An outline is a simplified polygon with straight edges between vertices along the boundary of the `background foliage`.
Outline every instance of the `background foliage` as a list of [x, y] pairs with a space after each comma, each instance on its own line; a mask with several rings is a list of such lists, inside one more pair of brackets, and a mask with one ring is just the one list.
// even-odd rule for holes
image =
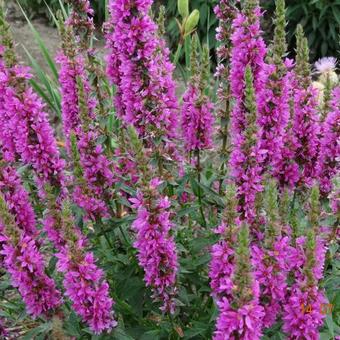
[[[287, 0], [287, 19], [288, 23], [287, 32], [290, 50], [293, 51], [295, 42], [294, 37], [296, 25], [301, 23], [308, 38], [311, 51], [311, 59], [314, 61], [321, 57], [330, 55], [339, 56], [340, 48], [339, 44], [340, 38], [340, 0], [303, 0], [299, 1], [291, 0]], [[190, 0], [190, 10], [198, 9], [200, 12], [200, 20], [198, 30], [202, 42], [207, 42], [209, 47], [213, 50], [216, 46], [215, 33], [217, 22], [213, 9], [217, 3], [217, 0]], [[178, 27], [175, 18], [178, 17], [177, 12], [177, 0], [172, 0], [168, 1], [160, 0], [157, 3], [162, 4], [166, 7], [167, 21], [167, 32], [171, 48], [175, 51], [177, 46], [179, 35]], [[50, 14], [46, 8], [45, 3], [55, 12], [59, 9], [59, 0], [19, 0], [19, 2], [31, 17], [38, 16], [43, 14], [51, 18]], [[95, 19], [98, 23], [103, 22], [106, 16], [105, 11], [107, 0], [96, 0], [91, 2], [96, 14]], [[272, 24], [271, 20], [274, 7], [274, 0], [263, 0], [262, 5], [266, 12], [264, 26], [270, 28]]]

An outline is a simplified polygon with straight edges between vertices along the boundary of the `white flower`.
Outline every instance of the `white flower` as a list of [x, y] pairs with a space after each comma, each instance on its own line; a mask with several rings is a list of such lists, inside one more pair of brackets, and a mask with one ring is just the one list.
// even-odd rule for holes
[[332, 57], [325, 57], [320, 59], [315, 63], [315, 67], [318, 73], [322, 73], [320, 74], [334, 72], [336, 68], [337, 60], [336, 58]]

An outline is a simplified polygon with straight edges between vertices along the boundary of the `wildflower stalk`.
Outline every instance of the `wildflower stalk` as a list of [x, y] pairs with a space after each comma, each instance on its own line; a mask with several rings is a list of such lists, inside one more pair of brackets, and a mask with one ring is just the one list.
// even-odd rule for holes
[[321, 211], [320, 200], [320, 196], [319, 187], [316, 185], [312, 187], [310, 194], [309, 215], [309, 223], [315, 234], [316, 235], [318, 235], [319, 227], [319, 223]]
[[221, 44], [217, 48], [218, 64], [215, 76], [219, 79], [218, 97], [220, 110], [218, 112], [220, 119], [220, 133], [222, 141], [220, 152], [221, 164], [220, 168], [219, 193], [222, 194], [222, 186], [229, 154], [228, 149], [229, 126], [231, 107], [231, 91], [229, 79], [230, 75], [230, 60], [232, 43], [231, 42], [231, 37], [233, 29], [232, 22], [235, 19], [237, 10], [235, 1], [223, 0], [215, 7], [214, 11], [219, 21], [219, 25], [216, 36], [216, 40]]
[[214, 340], [235, 338], [240, 340], [241, 336], [247, 339], [260, 339], [262, 332], [262, 319], [264, 315], [263, 307], [259, 303], [259, 287], [253, 276], [253, 272], [251, 264], [249, 232], [249, 227], [244, 222], [238, 233], [238, 237], [235, 252], [235, 270], [232, 276], [233, 287], [231, 300], [224, 298], [217, 303], [220, 310], [220, 314], [217, 319], [216, 326], [216, 330], [213, 338]]
[[252, 299], [252, 293], [251, 289], [252, 283], [252, 271], [250, 257], [250, 251], [249, 228], [245, 222], [239, 231], [238, 235], [237, 246], [235, 252], [235, 266], [236, 266], [233, 280], [235, 284], [235, 288], [233, 292], [235, 300], [237, 307], [241, 307]]
[[14, 42], [10, 31], [10, 26], [7, 22], [5, 18], [4, 11], [3, 3], [1, 1], [0, 4], [0, 29], [1, 45], [5, 47], [4, 56], [5, 64], [7, 68], [10, 68], [16, 65], [17, 65], [17, 58], [15, 52], [14, 46]]
[[149, 168], [149, 163], [144, 151], [143, 143], [139, 138], [135, 129], [131, 125], [128, 129], [130, 140], [140, 174], [139, 181], [140, 185], [136, 197], [129, 199], [134, 204], [131, 206], [137, 210], [137, 216], [131, 227], [136, 231], [136, 238], [134, 245], [138, 252], [138, 256], [139, 265], [143, 268], [145, 273], [144, 278], [146, 285], [151, 287], [153, 294], [152, 296], [155, 301], [162, 303], [161, 310], [165, 312], [175, 313], [175, 304], [174, 297], [176, 294], [176, 276], [178, 268], [176, 247], [173, 236], [171, 234], [172, 223], [170, 219], [170, 213], [169, 209], [171, 205], [168, 197], [164, 196], [159, 193], [160, 179], [152, 177], [152, 173]]
[[296, 39], [297, 43], [296, 52], [297, 52], [296, 57], [296, 66], [295, 71], [299, 79], [304, 81], [301, 85], [305, 87], [305, 90], [310, 85], [311, 77], [311, 68], [309, 62], [309, 54], [308, 39], [305, 37], [302, 25], [298, 24], [296, 31]]
[[[259, 130], [257, 124], [257, 106], [253, 81], [253, 76], [250, 65], [245, 68], [244, 80], [245, 78], [244, 101], [236, 105], [240, 106], [233, 113], [239, 112], [244, 118], [244, 131], [233, 130], [233, 139], [235, 142], [234, 148], [231, 155], [230, 162], [232, 172], [232, 176], [235, 180], [238, 189], [239, 209], [240, 215], [242, 220], [246, 220], [251, 225], [255, 227], [256, 213], [256, 203], [258, 198], [258, 194], [262, 191], [262, 172], [261, 163], [263, 156], [261, 149]], [[237, 117], [233, 117], [233, 123], [236, 123]]]
[[299, 167], [297, 182], [298, 189], [306, 187], [311, 187], [313, 182], [317, 176], [315, 164], [318, 157], [320, 127], [317, 109], [317, 100], [316, 91], [313, 87], [311, 81], [311, 68], [309, 62], [309, 54], [308, 41], [303, 32], [302, 26], [298, 25], [296, 34], [297, 44], [297, 50], [296, 63], [293, 82], [294, 86], [294, 104], [292, 130], [295, 141], [293, 146], [295, 155], [294, 159]]
[[[204, 45], [202, 53], [202, 62], [201, 67], [200, 82], [199, 86], [202, 98], [199, 98], [198, 101], [205, 100], [204, 96], [206, 91], [208, 87], [209, 71], [209, 51], [206, 45], [205, 47]], [[203, 227], [207, 225], [203, 208], [202, 196], [201, 179], [201, 172], [202, 170], [201, 165], [201, 161], [200, 157], [201, 149], [196, 147], [196, 153], [197, 157], [196, 166], [198, 185], [198, 196], [200, 211], [203, 223]], [[195, 63], [193, 59], [196, 58], [196, 65], [198, 68], [197, 56], [193, 53], [191, 62]], [[192, 51], [197, 50], [196, 43], [195, 46], [192, 46]], [[196, 70], [192, 68], [192, 74], [195, 75]], [[198, 41], [198, 36], [196, 40]], [[199, 101], [198, 104], [199, 106]]]
[[281, 76], [285, 74], [286, 70], [283, 60], [287, 52], [286, 31], [286, 17], [285, 0], [276, 0], [275, 4], [276, 6], [274, 24], [275, 28], [274, 29], [274, 36], [271, 50], [273, 62], [278, 68], [278, 72]]
[[265, 240], [267, 248], [272, 248], [276, 240], [281, 236], [280, 223], [279, 213], [278, 196], [277, 184], [274, 179], [270, 179], [267, 185], [264, 196], [264, 207], [266, 214], [266, 221]]
[[56, 289], [55, 282], [46, 275], [44, 261], [37, 244], [33, 237], [18, 227], [15, 217], [11, 214], [5, 198], [0, 194], [0, 221], [1, 255], [4, 257], [2, 265], [6, 268], [10, 276], [12, 285], [17, 288], [25, 303], [28, 313], [34, 317], [43, 316], [51, 316], [54, 310], [58, 308], [61, 304], [61, 297], [60, 292]]

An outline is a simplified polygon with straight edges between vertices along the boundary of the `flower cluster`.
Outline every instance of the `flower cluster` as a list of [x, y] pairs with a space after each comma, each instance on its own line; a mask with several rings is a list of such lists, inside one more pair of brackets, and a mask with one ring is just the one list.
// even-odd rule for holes
[[315, 164], [318, 158], [319, 140], [320, 126], [317, 111], [318, 104], [316, 91], [311, 84], [310, 73], [310, 66], [308, 62], [309, 51], [307, 38], [304, 37], [302, 27], [299, 25], [297, 29], [297, 57], [296, 66], [294, 72], [294, 79], [292, 80], [294, 89], [293, 100], [293, 107], [292, 130], [295, 137], [296, 144], [294, 149], [296, 162], [300, 168], [298, 185], [304, 185], [311, 186], [316, 177]]
[[[29, 236], [22, 236], [15, 245], [1, 231], [0, 236], [6, 242], [0, 253], [4, 256], [4, 265], [11, 277], [11, 284], [18, 289], [26, 305], [28, 313], [35, 317], [43, 315], [60, 306], [61, 302], [61, 297], [60, 292], [56, 289], [54, 281], [45, 274], [44, 269], [44, 262], [42, 256], [39, 252], [35, 241]], [[2, 225], [1, 230], [5, 229]]]
[[[244, 103], [238, 102], [235, 106], [232, 117], [232, 138], [233, 148], [230, 159], [231, 174], [235, 180], [238, 189], [239, 209], [242, 218], [253, 224], [256, 216], [255, 205], [256, 196], [262, 191], [262, 164], [265, 152], [261, 147], [261, 131], [256, 122], [257, 118], [257, 109], [253, 83], [253, 78], [250, 66], [247, 66], [244, 76], [246, 83], [246, 96]], [[239, 117], [243, 117], [243, 122], [244, 130], [240, 130], [239, 121]]]
[[[262, 13], [258, 0], [220, 0], [215, 12], [219, 20], [216, 76], [219, 83], [216, 110], [220, 119], [219, 136], [215, 129], [209, 47], [201, 45], [195, 30], [200, 11], [189, 11], [189, 0], [180, 0], [177, 7], [181, 16], [179, 45], [174, 60], [179, 62], [183, 45], [189, 79], [179, 108], [169, 50], [163, 37], [164, 11], [160, 10], [158, 27], [152, 15], [153, 0], [109, 0], [110, 19], [106, 26], [107, 53], [106, 64], [97, 59], [92, 43], [95, 32], [92, 9], [89, 0], [66, 0], [71, 9], [70, 17], [58, 25], [61, 35], [61, 47], [56, 59], [58, 66], [63, 131], [55, 136], [43, 101], [34, 90], [41, 85], [30, 81], [34, 75], [17, 60], [9, 28], [0, 5], [0, 263], [25, 303], [28, 314], [52, 327], [52, 337], [59, 338], [72, 309], [89, 332], [99, 335], [117, 327], [114, 296], [128, 335], [132, 326], [137, 337], [161, 332], [166, 337], [187, 335], [188, 328], [209, 319], [201, 316], [210, 309], [218, 312], [212, 338], [216, 340], [235, 339], [257, 340], [280, 329], [290, 339], [317, 339], [325, 317], [326, 295], [321, 282], [331, 271], [325, 267], [332, 260], [340, 209], [339, 190], [340, 87], [335, 58], [325, 58], [315, 64], [318, 79], [313, 84], [307, 40], [300, 25], [297, 29], [295, 61], [287, 59], [285, 0], [276, 0], [273, 42], [266, 47], [260, 25]], [[143, 292], [137, 302], [133, 300], [143, 279], [151, 297], [160, 307], [158, 315], [150, 306], [150, 301]], [[205, 248], [212, 240], [211, 257], [207, 275]], [[46, 271], [46, 261], [52, 257], [56, 259], [56, 271]], [[207, 276], [216, 307], [212, 308], [207, 289]], [[172, 327], [167, 327], [164, 313], [170, 313]], [[108, 278], [98, 264], [111, 267]], [[219, 137], [221, 142], [220, 153], [213, 152]], [[59, 292], [54, 280], [56, 276], [62, 286]], [[334, 230], [325, 225], [335, 220]], [[62, 293], [70, 308], [64, 308]], [[126, 265], [126, 276], [118, 271]], [[129, 261], [134, 253], [137, 261]], [[108, 285], [117, 278], [118, 284]], [[104, 254], [100, 262], [95, 257]], [[3, 332], [0, 318], [0, 337]], [[217, 225], [214, 236], [210, 232]]]
[[216, 322], [216, 330], [213, 337], [215, 340], [232, 339], [237, 339], [240, 337], [247, 340], [258, 339], [262, 336], [262, 332], [264, 312], [264, 308], [260, 305], [259, 298], [260, 291], [258, 282], [255, 279], [250, 263], [249, 240], [249, 233], [248, 228], [245, 224], [238, 232], [238, 241], [235, 253], [235, 269], [232, 278], [233, 287], [232, 288], [232, 296], [230, 300], [224, 297], [217, 302], [220, 312]]
[[136, 239], [134, 246], [138, 251], [138, 260], [145, 273], [144, 279], [147, 285], [151, 287], [153, 291], [153, 297], [158, 301], [162, 301], [162, 310], [167, 311], [174, 312], [175, 305], [173, 299], [176, 290], [175, 286], [178, 267], [175, 240], [170, 234], [172, 226], [169, 209], [171, 204], [167, 196], [163, 197], [157, 194], [158, 187], [161, 183], [158, 179], [154, 179], [150, 183], [148, 192], [139, 192], [136, 198], [129, 199], [133, 204], [133, 208], [137, 209], [137, 217], [132, 226], [136, 233]]
[[182, 114], [182, 128], [185, 144], [185, 148], [187, 152], [212, 148], [212, 139], [213, 119], [212, 112], [213, 106], [207, 97], [201, 95], [200, 91], [193, 85], [190, 85], [183, 97]]
[[[264, 40], [261, 36], [260, 23], [260, 19], [262, 15], [261, 10], [256, 2], [257, 1], [248, 1], [249, 4], [245, 6], [246, 8], [241, 12], [239, 12], [233, 22], [233, 33], [231, 39], [232, 43], [230, 81], [231, 85], [231, 93], [240, 105], [244, 98], [245, 81], [244, 76], [246, 68], [249, 64], [255, 80], [254, 83], [255, 90], [258, 94], [262, 90], [265, 80], [262, 75], [265, 64], [264, 59], [266, 55], [267, 51]], [[232, 115], [238, 122], [235, 127], [240, 131], [244, 125], [246, 117], [235, 110]], [[238, 109], [239, 104], [236, 108]]]
[[115, 103], [118, 114], [126, 124], [132, 124], [137, 130], [141, 137], [148, 139], [158, 137], [172, 138], [176, 135], [178, 105], [175, 93], [175, 84], [172, 77], [174, 67], [169, 60], [169, 51], [164, 41], [157, 32], [157, 27], [149, 15], [153, 0], [136, 1], [128, 0], [111, 0], [109, 6], [111, 14], [111, 21], [108, 26], [109, 30], [107, 34], [107, 48], [111, 50], [107, 60], [107, 71], [112, 81], [117, 87]]
[[[222, 238], [218, 243], [214, 244], [211, 250], [211, 258], [209, 275], [211, 282], [210, 280], [210, 284], [212, 291], [212, 295], [216, 301], [220, 301], [221, 297], [225, 300], [229, 300], [233, 285], [232, 281], [232, 277], [234, 269], [234, 250], [232, 246], [232, 240]], [[227, 225], [223, 224], [218, 228], [217, 232], [223, 236], [226, 232]]]
[[[41, 197], [48, 206], [43, 221], [44, 228], [57, 251], [58, 267], [62, 272], [67, 271], [64, 280], [65, 291], [74, 304], [75, 310], [96, 334], [105, 330], [109, 330], [116, 325], [112, 310], [113, 301], [109, 296], [108, 285], [103, 276], [103, 272], [94, 264], [94, 256], [86, 250], [84, 237], [74, 223], [70, 210], [62, 209], [62, 203], [67, 195], [65, 185], [64, 162], [60, 157], [56, 141], [54, 137], [41, 101], [26, 81], [31, 77], [26, 69], [15, 64], [8, 68], [3, 57], [4, 53], [1, 57], [1, 89], [7, 94], [1, 100], [1, 113], [7, 115], [2, 118], [10, 132], [11, 140], [1, 139], [1, 146], [9, 156], [8, 150], [16, 152], [5, 160], [10, 161], [19, 161], [24, 164], [30, 165], [38, 180]], [[7, 166], [1, 173], [1, 190], [9, 204], [9, 211], [7, 211], [5, 200], [1, 200], [1, 210], [0, 215], [2, 220], [1, 231], [2, 261], [11, 276], [13, 286], [18, 287], [29, 312], [34, 316], [45, 314], [62, 304], [60, 294], [55, 288], [54, 281], [44, 273], [44, 261], [38, 250], [36, 241], [28, 234], [35, 232], [35, 218], [26, 193], [21, 184], [15, 170]], [[76, 106], [77, 111], [68, 111], [64, 116], [76, 120], [75, 113], [79, 114], [79, 121], [68, 122], [70, 129], [75, 128], [75, 132], [82, 132], [81, 123], [88, 122], [90, 117], [85, 118], [84, 105], [88, 113], [91, 106], [91, 100], [84, 102], [88, 93], [75, 73], [68, 69], [64, 77], [70, 76], [74, 83], [67, 83], [65, 94], [72, 109]], [[89, 133], [79, 139], [79, 143], [86, 155], [81, 159], [83, 165], [88, 167], [89, 171], [83, 171], [93, 190], [99, 177], [109, 178], [107, 164], [100, 155], [102, 150], [94, 145], [93, 137], [83, 123], [84, 131]], [[78, 97], [70, 99], [66, 96], [76, 88]], [[95, 172], [99, 167], [103, 170], [97, 178]], [[85, 148], [90, 144], [92, 153]], [[11, 47], [10, 43], [4, 50], [8, 51]], [[23, 216], [28, 216], [22, 223]], [[76, 263], [72, 256], [77, 256]], [[79, 292], [83, 293], [80, 300]], [[66, 256], [70, 261], [65, 262]], [[85, 69], [80, 65], [80, 70]]]
[[[59, 77], [61, 86], [62, 100], [62, 111], [64, 131], [66, 138], [66, 145], [69, 153], [72, 157], [75, 164], [74, 167], [80, 166], [80, 174], [76, 174], [76, 180], [82, 183], [75, 187], [73, 194], [74, 199], [77, 204], [85, 210], [87, 219], [95, 220], [108, 216], [108, 208], [105, 200], [110, 197], [107, 194], [107, 189], [110, 188], [113, 182], [113, 174], [111, 168], [111, 163], [105, 155], [102, 145], [97, 145], [98, 133], [94, 128], [96, 102], [90, 95], [91, 89], [87, 74], [83, 55], [78, 53], [70, 28], [66, 28], [62, 33], [63, 44], [62, 49], [57, 57], [57, 61], [61, 66]], [[72, 145], [72, 135], [74, 135], [74, 145]]]
[[261, 143], [262, 148], [266, 151], [266, 155], [263, 166], [268, 168], [273, 174], [279, 173], [281, 169], [281, 164], [284, 159], [280, 150], [282, 150], [284, 146], [284, 139], [290, 115], [290, 108], [289, 103], [291, 87], [291, 72], [282, 73], [285, 71], [280, 70], [279, 65], [272, 65], [272, 69], [268, 66], [266, 70], [267, 76], [266, 86], [259, 95], [259, 112], [258, 125], [262, 128]]
[[0, 198], [0, 251], [2, 264], [6, 269], [10, 276], [12, 285], [17, 288], [23, 299], [26, 305], [27, 312], [34, 317], [45, 315], [61, 305], [61, 297], [60, 293], [56, 288], [54, 281], [46, 275], [44, 261], [36, 242], [29, 233], [19, 227], [17, 218], [11, 214], [10, 209], [7, 204], [5, 197], [1, 193]]
[[[60, 51], [56, 58], [57, 63], [60, 65], [59, 78], [62, 96], [61, 101], [63, 126], [67, 149], [69, 153], [71, 149], [71, 133], [78, 130], [81, 125], [81, 118], [79, 114], [78, 94], [77, 79], [82, 82], [85, 93], [89, 94], [90, 88], [85, 76], [85, 61], [82, 55], [76, 55], [76, 51], [69, 48], [68, 53], [74, 53], [74, 59], [68, 57], [64, 52]], [[93, 111], [96, 104], [92, 101], [88, 101], [87, 106], [89, 117], [94, 118]]]
[[320, 143], [320, 153], [317, 165], [317, 171], [320, 182], [320, 190], [325, 194], [329, 193], [332, 188], [332, 179], [339, 170], [339, 166], [337, 164], [337, 158], [340, 153], [339, 137], [340, 133], [340, 85], [333, 90], [333, 98], [331, 104], [331, 111], [326, 118], [322, 127], [322, 137]]
[[303, 237], [297, 240], [297, 253], [294, 261], [300, 261], [295, 263], [300, 269], [302, 264], [303, 272], [296, 270], [296, 281], [290, 289], [286, 302], [284, 305], [283, 319], [284, 323], [283, 327], [284, 331], [290, 334], [292, 338], [310, 338], [314, 339], [318, 338], [318, 329], [322, 326], [325, 315], [323, 312], [323, 307], [327, 302], [323, 290], [318, 287], [317, 283], [322, 277], [326, 250], [322, 240], [315, 238], [314, 233], [310, 232], [307, 239]]
[[31, 236], [33, 237], [37, 235], [38, 231], [36, 227], [36, 220], [32, 205], [29, 200], [29, 197], [27, 192], [23, 186], [17, 172], [14, 167], [8, 166], [2, 167], [0, 166], [1, 173], [0, 174], [0, 190], [3, 194], [10, 212], [15, 218], [16, 224], [24, 231], [25, 235]]
[[106, 330], [111, 330], [118, 323], [114, 320], [112, 311], [113, 301], [109, 296], [109, 285], [103, 278], [103, 271], [96, 266], [93, 254], [89, 252], [84, 252], [84, 247], [83, 240], [79, 240], [75, 245], [76, 249], [72, 249], [67, 246], [62, 249], [57, 255], [58, 259], [57, 268], [59, 271], [64, 273], [64, 285], [67, 295], [72, 302], [72, 307], [82, 319], [82, 320], [88, 324], [95, 334], [99, 334]]
[[282, 306], [285, 302], [289, 267], [287, 263], [287, 254], [290, 248], [289, 243], [290, 240], [286, 237], [279, 239], [273, 244], [272, 249], [264, 249], [255, 244], [252, 248], [252, 259], [255, 270], [255, 277], [261, 288], [261, 298], [267, 302], [263, 303], [264, 308], [263, 327], [271, 327], [276, 321], [278, 316], [282, 309]]
[[26, 67], [15, 66], [10, 69], [5, 67], [2, 72], [0, 87], [5, 89], [4, 95], [1, 102], [1, 120], [5, 122], [4, 129], [7, 129], [7, 135], [1, 140], [4, 150], [4, 155], [7, 155], [10, 150], [10, 159], [14, 161], [16, 155], [23, 162], [31, 165], [34, 169], [41, 195], [44, 196], [44, 185], [59, 186], [63, 192], [65, 189], [65, 177], [63, 173], [65, 165], [65, 162], [60, 157], [53, 131], [48, 119], [48, 115], [44, 110], [44, 106], [41, 100], [31, 87], [27, 86], [27, 79], [32, 78]]

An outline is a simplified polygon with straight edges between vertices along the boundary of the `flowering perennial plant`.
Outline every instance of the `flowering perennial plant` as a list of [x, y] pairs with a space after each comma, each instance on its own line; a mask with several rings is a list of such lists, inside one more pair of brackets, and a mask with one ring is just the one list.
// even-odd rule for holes
[[[232, 138], [233, 148], [230, 159], [231, 174], [235, 180], [237, 187], [239, 203], [239, 210], [242, 218], [251, 224], [255, 222], [256, 213], [255, 204], [256, 196], [263, 190], [262, 181], [262, 163], [264, 158], [265, 150], [261, 148], [261, 130], [257, 124], [257, 110], [256, 99], [253, 84], [253, 76], [249, 64], [245, 71], [244, 77], [246, 82], [245, 97], [244, 102], [239, 102], [235, 104], [236, 109], [233, 113], [232, 120]], [[240, 115], [244, 117], [243, 125], [245, 130], [240, 130], [237, 128]]]
[[156, 177], [151, 179], [148, 173], [143, 148], [134, 130], [130, 129], [130, 139], [136, 153], [136, 158], [141, 174], [141, 185], [142, 189], [137, 192], [137, 196], [130, 199], [133, 208], [137, 210], [137, 216], [131, 227], [136, 231], [136, 238], [134, 245], [138, 252], [138, 260], [145, 273], [144, 278], [147, 285], [151, 287], [154, 299], [162, 303], [161, 310], [172, 313], [175, 311], [174, 297], [176, 293], [176, 276], [178, 268], [176, 245], [173, 237], [170, 233], [173, 226], [170, 217], [170, 213], [169, 209], [171, 205], [169, 198], [161, 195], [157, 192], [162, 181]]
[[214, 119], [212, 113], [213, 106], [209, 99], [205, 94], [205, 91], [207, 87], [207, 73], [209, 65], [209, 53], [205, 47], [201, 66], [197, 59], [197, 41], [193, 39], [192, 50], [191, 70], [192, 76], [191, 81], [189, 86], [183, 97], [182, 114], [182, 118], [181, 125], [186, 152], [197, 152], [201, 150], [212, 148], [212, 132]]
[[109, 286], [103, 277], [103, 271], [96, 266], [94, 255], [90, 252], [86, 252], [86, 240], [81, 235], [74, 232], [74, 222], [66, 201], [62, 212], [63, 216], [62, 220], [64, 232], [68, 242], [56, 255], [58, 259], [57, 266], [58, 271], [64, 273], [64, 281], [65, 293], [71, 301], [74, 309], [84, 322], [86, 322], [95, 334], [99, 334], [105, 330], [111, 330], [117, 324], [113, 317], [113, 310], [112, 312], [113, 301], [109, 296]]
[[[195, 27], [205, 10], [190, 12], [189, 0], [178, 0], [180, 39], [174, 62], [185, 59], [185, 66], [178, 63], [176, 73], [164, 35], [165, 11], [160, 9], [157, 24], [152, 11], [153, 0], [110, 0], [105, 28], [106, 56], [104, 61], [93, 47], [96, 32], [90, 0], [67, 0], [71, 13], [58, 21], [62, 45], [55, 58], [58, 67], [53, 67], [53, 80], [43, 79], [48, 93], [17, 58], [9, 26], [0, 7], [0, 337], [20, 338], [16, 325], [22, 319], [25, 338], [84, 339], [94, 336], [100, 339], [168, 339], [187, 338], [251, 340], [275, 338], [308, 339], [333, 338], [338, 330], [338, 256], [339, 192], [340, 88], [335, 59], [331, 57], [318, 60], [313, 74], [309, 61], [308, 43], [301, 26], [297, 27], [295, 60], [287, 58], [285, 1], [276, 0], [273, 40], [267, 46], [261, 29], [262, 13], [258, 0], [220, 0], [215, 10], [219, 23], [216, 38], [219, 43], [216, 60], [207, 46], [201, 43]], [[51, 126], [49, 114], [59, 107], [61, 115], [51, 120], [63, 126]], [[53, 92], [53, 111], [43, 102]], [[217, 61], [214, 78], [210, 58]], [[23, 308], [34, 321], [27, 321]]]

